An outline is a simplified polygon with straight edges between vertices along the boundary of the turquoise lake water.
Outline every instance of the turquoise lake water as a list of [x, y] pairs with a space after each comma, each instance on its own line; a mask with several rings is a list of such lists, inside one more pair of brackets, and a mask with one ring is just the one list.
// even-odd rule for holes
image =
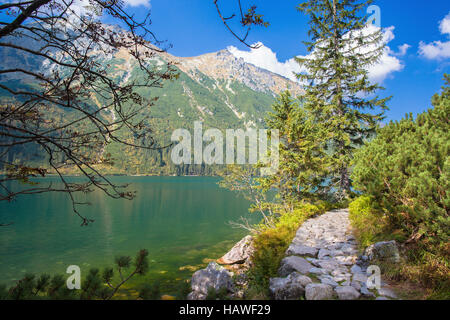
[[[80, 227], [81, 220], [73, 213], [68, 196], [60, 193], [52, 193], [21, 197], [11, 203], [0, 203], [0, 222], [15, 222], [10, 226], [0, 228], [0, 283], [11, 284], [28, 273], [57, 273], [64, 274], [69, 265], [80, 265], [82, 276], [87, 273], [90, 268], [110, 266], [117, 255], [130, 255], [134, 257], [138, 250], [145, 249], [149, 250], [150, 272], [134, 282], [161, 281], [167, 289], [177, 281], [189, 278], [192, 273], [192, 267], [198, 268], [206, 263], [208, 259], [217, 259], [246, 234], [244, 230], [231, 228], [228, 221], [237, 221], [240, 216], [249, 216], [248, 209], [249, 203], [235, 194], [217, 186], [218, 178], [204, 177], [112, 177], [115, 183], [131, 183], [129, 190], [138, 191], [134, 201], [110, 199], [98, 190], [85, 197], [93, 204], [81, 207], [80, 213], [96, 220], [87, 227]], [[57, 184], [57, 178], [45, 178], [54, 180]], [[49, 180], [39, 180], [45, 184]]]

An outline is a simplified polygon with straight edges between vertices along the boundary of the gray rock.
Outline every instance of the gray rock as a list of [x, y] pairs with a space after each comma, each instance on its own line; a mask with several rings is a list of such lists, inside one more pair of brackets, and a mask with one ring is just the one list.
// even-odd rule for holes
[[319, 264], [318, 263], [320, 260], [314, 258], [310, 258], [308, 257], [305, 259], [313, 265], [317, 267], [319, 267]]
[[227, 253], [217, 261], [220, 264], [230, 265], [237, 264], [241, 264], [245, 262], [252, 255], [254, 251], [253, 244], [253, 236], [246, 236], [240, 241]]
[[366, 283], [367, 281], [367, 276], [365, 274], [361, 273], [354, 273], [353, 276], [353, 281], [361, 282], [362, 283]]
[[334, 259], [340, 264], [346, 266], [353, 266], [356, 261], [356, 256], [338, 256]]
[[378, 294], [381, 296], [385, 296], [391, 298], [396, 299], [398, 298], [396, 294], [390, 289], [385, 287], [383, 287], [378, 290]]
[[345, 287], [348, 286], [352, 285], [351, 284], [350, 280], [345, 280], [347, 281], [344, 281], [341, 285]]
[[360, 291], [361, 289], [361, 283], [356, 281], [352, 281], [350, 285], [356, 289], [356, 290]]
[[292, 243], [289, 247], [286, 252], [286, 255], [292, 255], [305, 256], [312, 257], [312, 258], [316, 257], [318, 250], [317, 248], [299, 244]]
[[339, 283], [344, 281], [348, 281], [349, 280], [346, 276], [341, 274], [342, 275], [337, 275], [333, 277], [333, 280]]
[[334, 288], [340, 285], [335, 281], [333, 279], [327, 278], [322, 278], [320, 279], [322, 284], [325, 284], [330, 286]]
[[375, 296], [376, 295], [372, 292], [367, 289], [366, 285], [362, 285], [360, 290], [361, 294], [365, 297], [374, 298]]
[[353, 265], [351, 268], [351, 272], [354, 273], [362, 273], [362, 271], [361, 267], [360, 267], [357, 265]]
[[321, 275], [327, 274], [327, 273], [324, 269], [320, 268], [319, 268], [314, 267], [310, 269], [309, 272], [309, 273]]
[[330, 256], [331, 255], [333, 257], [335, 257], [344, 255], [344, 252], [341, 250], [330, 250], [331, 252]]
[[395, 241], [378, 242], [366, 248], [365, 253], [370, 261], [378, 260], [385, 261], [391, 263], [400, 263], [400, 256], [399, 252], [398, 247]]
[[228, 291], [232, 291], [233, 287], [232, 278], [232, 273], [227, 271], [226, 269], [220, 266], [216, 262], [212, 262], [204, 269], [198, 270], [193, 274], [191, 282], [192, 291], [196, 292], [196, 294], [200, 294], [207, 295], [210, 288], [217, 290], [223, 288], [227, 288]]
[[342, 287], [336, 287], [335, 290], [338, 296], [339, 300], [355, 300], [359, 298], [360, 296], [360, 294], [354, 287], [350, 286], [344, 286]]
[[188, 294], [187, 299], [188, 300], [206, 300], [207, 295], [194, 291], [192, 291], [192, 292]]
[[322, 259], [327, 256], [331, 256], [331, 251], [327, 249], [322, 249], [319, 251], [318, 258], [318, 259]]
[[391, 300], [386, 297], [379, 296], [381, 297], [378, 297], [374, 300], [381, 300], [379, 301], [386, 300]]
[[281, 265], [279, 270], [278, 273], [281, 277], [286, 277], [290, 274], [294, 272], [298, 272], [301, 274], [308, 274], [310, 269], [313, 267], [306, 259], [299, 257], [295, 256], [292, 256], [285, 258], [281, 261]]
[[294, 272], [286, 278], [271, 278], [270, 280], [269, 289], [271, 293], [275, 300], [297, 300], [304, 296], [305, 292], [305, 287], [313, 282], [309, 277]]
[[354, 246], [351, 245], [347, 243], [345, 244], [341, 247], [341, 250], [345, 253], [352, 254], [356, 252], [356, 248], [355, 250]]
[[305, 296], [307, 300], [329, 300], [333, 298], [333, 289], [330, 285], [324, 284], [310, 284], [306, 286], [305, 291]]
[[328, 272], [332, 272], [334, 270], [339, 269], [339, 263], [333, 260], [322, 260], [318, 262], [319, 266], [324, 269], [328, 271]]

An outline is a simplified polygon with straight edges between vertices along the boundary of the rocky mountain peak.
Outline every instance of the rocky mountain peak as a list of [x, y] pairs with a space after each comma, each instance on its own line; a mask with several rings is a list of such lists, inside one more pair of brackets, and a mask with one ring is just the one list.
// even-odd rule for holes
[[300, 85], [284, 77], [246, 62], [241, 58], [237, 58], [228, 49], [224, 49], [217, 52], [209, 53], [194, 57], [177, 57], [166, 54], [170, 61], [174, 62], [180, 69], [196, 81], [200, 81], [202, 74], [219, 82], [223, 82], [236, 81], [243, 84], [255, 91], [269, 93], [275, 96], [284, 90], [289, 88], [294, 95], [302, 94], [303, 91]]

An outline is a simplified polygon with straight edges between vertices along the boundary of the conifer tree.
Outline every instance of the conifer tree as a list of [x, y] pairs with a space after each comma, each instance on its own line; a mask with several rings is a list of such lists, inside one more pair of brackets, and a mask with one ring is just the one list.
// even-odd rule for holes
[[300, 199], [305, 200], [316, 200], [326, 197], [327, 191], [324, 182], [324, 178], [327, 174], [326, 170], [327, 166], [327, 158], [324, 152], [324, 145], [326, 140], [322, 138], [318, 128], [312, 120], [313, 118], [307, 109], [303, 108], [302, 101], [291, 96], [289, 91], [282, 92], [272, 107], [274, 111], [269, 113], [266, 122], [269, 128], [279, 130], [280, 139], [279, 156], [280, 154], [279, 167], [277, 174], [267, 177], [266, 180], [270, 181], [270, 187], [278, 189], [278, 196], [286, 206]]
[[436, 94], [432, 99], [433, 108], [419, 115], [415, 119], [411, 113], [399, 121], [393, 121], [378, 131], [376, 138], [355, 153], [354, 168], [352, 175], [356, 189], [372, 197], [379, 206], [384, 209], [385, 217], [397, 235], [404, 235], [411, 242], [422, 242], [429, 250], [434, 251], [441, 247], [448, 257], [448, 247], [450, 235], [450, 127], [449, 123], [450, 113], [450, 75], [445, 75], [446, 82], [441, 94]]
[[299, 5], [297, 10], [308, 15], [310, 20], [309, 41], [304, 42], [310, 55], [295, 60], [307, 71], [296, 76], [305, 83], [306, 94], [304, 107], [312, 115], [319, 134], [328, 138], [327, 153], [331, 159], [330, 172], [330, 183], [337, 191], [338, 198], [342, 199], [348, 194], [351, 186], [349, 175], [349, 166], [354, 150], [362, 144], [365, 138], [375, 131], [378, 122], [382, 119], [388, 98], [381, 99], [376, 95], [376, 91], [383, 88], [376, 84], [372, 84], [369, 79], [367, 68], [372, 65], [377, 63], [384, 50], [383, 36], [380, 28], [367, 24], [367, 17], [364, 10], [373, 1], [347, 0], [309, 0]]

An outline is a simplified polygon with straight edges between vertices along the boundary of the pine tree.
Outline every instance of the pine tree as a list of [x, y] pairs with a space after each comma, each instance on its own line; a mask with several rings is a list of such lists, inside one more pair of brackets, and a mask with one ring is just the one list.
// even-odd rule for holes
[[367, 68], [377, 62], [382, 54], [385, 46], [382, 41], [383, 34], [379, 28], [367, 25], [367, 17], [361, 13], [373, 1], [343, 0], [309, 0], [299, 5], [298, 10], [308, 15], [310, 19], [310, 27], [309, 34], [311, 41], [304, 42], [310, 54], [306, 57], [295, 59], [307, 72], [298, 74], [298, 78], [305, 82], [305, 107], [314, 118], [315, 125], [320, 127], [321, 134], [326, 136], [329, 142], [327, 152], [331, 159], [330, 174], [330, 182], [338, 191], [338, 197], [342, 199], [348, 194], [351, 187], [349, 176], [349, 166], [354, 150], [363, 144], [364, 139], [374, 132], [378, 122], [382, 120], [384, 112], [387, 108], [386, 103], [390, 98], [380, 99], [375, 95], [377, 90], [382, 89], [378, 84], [372, 84], [369, 79]]
[[323, 187], [325, 184], [324, 178], [327, 174], [326, 170], [327, 166], [327, 158], [324, 152], [325, 139], [321, 139], [320, 127], [316, 126], [312, 120], [313, 118], [303, 106], [301, 100], [293, 98], [289, 91], [282, 92], [272, 107], [274, 111], [269, 113], [266, 122], [269, 128], [279, 130], [280, 140], [279, 155], [280, 153], [279, 168], [277, 174], [267, 177], [266, 180], [270, 181], [271, 188], [276, 188], [278, 191], [278, 195], [284, 204], [291, 205], [299, 200], [316, 200], [324, 197], [326, 192]]
[[411, 242], [421, 242], [435, 252], [439, 245], [448, 256], [448, 246], [450, 235], [450, 132], [449, 128], [450, 108], [450, 76], [445, 75], [446, 82], [441, 94], [437, 94], [432, 98], [433, 108], [417, 116], [415, 120], [411, 113], [399, 121], [392, 122], [378, 131], [375, 139], [355, 153], [354, 168], [352, 175], [356, 189], [373, 198], [378, 205], [385, 210], [385, 214], [390, 226], [395, 229], [397, 234], [402, 234]]

